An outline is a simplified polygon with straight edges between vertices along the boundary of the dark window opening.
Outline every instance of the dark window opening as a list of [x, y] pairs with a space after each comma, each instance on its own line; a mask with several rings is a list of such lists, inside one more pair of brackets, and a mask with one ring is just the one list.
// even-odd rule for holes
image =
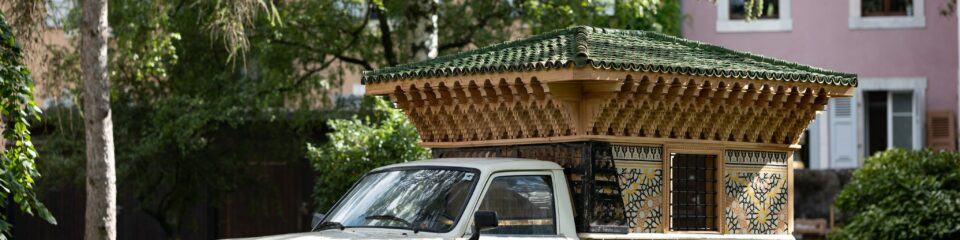
[[[757, 18], [762, 19], [779, 19], [779, 0], [763, 0], [763, 7], [760, 14]], [[730, 0], [729, 13], [729, 19], [736, 20], [746, 19], [747, 14], [744, 7], [747, 0]], [[754, 12], [758, 9], [754, 7]]]
[[913, 0], [862, 0], [861, 5], [861, 16], [913, 16]]
[[892, 147], [910, 149], [914, 148], [914, 121], [915, 119], [913, 93], [908, 91], [870, 91], [865, 93], [865, 110], [866, 117], [865, 122], [866, 154], [869, 156]]
[[867, 131], [866, 135], [868, 150], [867, 154], [870, 156], [879, 151], [883, 151], [887, 149], [888, 136], [887, 131], [887, 118], [888, 120], [887, 111], [887, 99], [888, 93], [884, 91], [877, 91], [875, 92], [866, 92], [866, 114], [867, 118], [865, 122]]
[[671, 220], [671, 230], [686, 231], [716, 231], [717, 208], [716, 189], [716, 155], [681, 154], [671, 153], [671, 160]]

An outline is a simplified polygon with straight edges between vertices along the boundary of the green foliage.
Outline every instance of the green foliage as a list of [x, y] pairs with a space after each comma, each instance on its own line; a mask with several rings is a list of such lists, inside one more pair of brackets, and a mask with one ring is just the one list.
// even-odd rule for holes
[[[276, 28], [262, 28], [255, 39], [257, 61], [261, 64], [262, 78], [275, 85], [269, 86], [280, 91], [273, 92], [272, 98], [290, 99], [305, 95], [299, 93], [338, 88], [351, 73], [407, 63], [413, 59], [408, 38], [411, 30], [401, 27], [407, 19], [405, 15], [408, 1], [398, 0], [369, 1], [365, 0], [333, 0], [329, 1], [279, 1], [277, 6], [283, 25]], [[480, 46], [485, 46], [525, 36], [576, 25], [659, 31], [674, 35], [680, 35], [680, 15], [679, 0], [629, 0], [611, 1], [579, 0], [575, 1], [559, 0], [472, 1], [442, 0], [437, 11], [439, 29], [438, 33], [440, 54], [447, 54]]]
[[864, 167], [855, 171], [849, 184], [844, 187], [835, 200], [835, 204], [838, 208], [856, 214], [850, 222], [830, 235], [833, 239], [960, 239], [960, 152], [935, 152], [931, 150], [916, 150], [891, 149], [868, 158]]
[[618, 1], [595, 1], [583, 0], [579, 1], [557, 0], [538, 0], [534, 1], [522, 1], [520, 6], [523, 10], [523, 21], [530, 23], [534, 33], [540, 33], [575, 25], [584, 25], [613, 28], [655, 31], [678, 36], [680, 35], [680, 10], [679, 0], [640, 0]]
[[[317, 116], [313, 112], [294, 113], [278, 107], [281, 103], [258, 104], [261, 90], [257, 70], [245, 61], [235, 61], [231, 58], [248, 59], [243, 43], [231, 38], [242, 38], [245, 42], [261, 18], [265, 23], [261, 26], [268, 28], [272, 14], [261, 14], [251, 17], [255, 11], [269, 10], [272, 4], [261, 0], [183, 1], [143, 0], [110, 0], [108, 16], [112, 30], [109, 55], [112, 106], [119, 191], [136, 198], [139, 202], [137, 210], [155, 218], [171, 239], [185, 226], [189, 227], [192, 220], [184, 217], [199, 203], [212, 202], [216, 205], [222, 197], [242, 185], [257, 184], [256, 161], [303, 159], [305, 136], [292, 133], [301, 130], [311, 131], [312, 126], [294, 125], [292, 118], [301, 115]], [[78, 173], [75, 168], [83, 165], [83, 127], [66, 98], [79, 105], [79, 85], [78, 47], [68, 48], [50, 48], [54, 56], [47, 61], [50, 71], [46, 74], [52, 95], [67, 108], [44, 124], [51, 129], [41, 150], [50, 154], [41, 167], [64, 178], [51, 181], [51, 186], [73, 182]], [[237, 151], [223, 151], [232, 138], [224, 136], [272, 120], [270, 126], [256, 128], [275, 131], [275, 135], [266, 134], [270, 143], [257, 142], [254, 137], [245, 142], [230, 142], [246, 149], [276, 149], [267, 153], [283, 152], [280, 159]], [[73, 8], [64, 31], [75, 32], [80, 8]], [[240, 25], [229, 25], [232, 19], [240, 21]]]
[[[52, 224], [56, 224], [56, 220], [41, 202], [37, 198], [34, 188], [35, 182], [40, 175], [35, 166], [35, 160], [38, 155], [31, 141], [31, 134], [29, 130], [31, 120], [39, 120], [40, 111], [33, 100], [34, 83], [30, 76], [30, 72], [23, 62], [22, 50], [13, 35], [13, 31], [7, 23], [4, 15], [0, 12], [0, 114], [3, 118], [2, 133], [6, 146], [0, 159], [0, 205], [0, 209], [7, 209], [9, 203], [8, 199], [12, 199], [22, 212], [32, 215], [36, 215]], [[6, 215], [0, 215], [0, 239], [6, 239], [10, 232], [12, 226], [6, 220]]]
[[44, 113], [44, 121], [32, 128], [37, 132], [35, 138], [39, 155], [43, 156], [42, 160], [38, 162], [37, 167], [44, 175], [44, 179], [38, 183], [39, 194], [54, 191], [67, 186], [84, 186], [86, 157], [85, 152], [85, 127], [79, 109], [73, 108], [56, 107], [46, 109]]
[[430, 157], [430, 151], [418, 145], [420, 140], [415, 128], [407, 119], [400, 110], [392, 108], [389, 102], [379, 97], [365, 99], [361, 110], [366, 116], [361, 118], [355, 117], [351, 119], [335, 119], [328, 122], [332, 132], [327, 134], [328, 141], [317, 147], [308, 144], [308, 157], [318, 176], [314, 191], [317, 209], [324, 210], [332, 206], [349, 188], [356, 181], [368, 171], [385, 165], [423, 159]]

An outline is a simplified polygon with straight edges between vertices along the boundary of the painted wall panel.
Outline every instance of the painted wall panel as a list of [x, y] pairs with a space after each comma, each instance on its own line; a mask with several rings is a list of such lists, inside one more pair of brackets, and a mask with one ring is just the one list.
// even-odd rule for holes
[[612, 151], [618, 171], [620, 188], [625, 208], [626, 217], [628, 221], [630, 232], [637, 233], [653, 233], [662, 232], [662, 218], [663, 210], [661, 212], [663, 179], [662, 160], [662, 148], [657, 147], [613, 145]]
[[786, 152], [745, 151], [727, 150], [724, 168], [724, 187], [723, 192], [725, 199], [722, 204], [724, 213], [723, 217], [724, 225], [722, 232], [726, 234], [772, 234], [787, 233], [789, 221], [788, 210], [788, 198], [790, 190], [787, 178], [788, 170], [786, 165], [789, 158]]

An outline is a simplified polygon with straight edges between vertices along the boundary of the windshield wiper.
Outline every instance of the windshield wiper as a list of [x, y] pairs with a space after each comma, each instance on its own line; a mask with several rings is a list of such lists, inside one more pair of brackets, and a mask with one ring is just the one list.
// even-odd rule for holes
[[365, 219], [384, 220], [388, 220], [400, 222], [405, 224], [407, 229], [414, 231], [414, 233], [418, 233], [420, 229], [418, 227], [406, 220], [393, 215], [385, 214], [381, 215], [372, 215], [365, 217]]
[[338, 222], [332, 221], [327, 221], [320, 224], [316, 227], [314, 231], [319, 231], [334, 228], [341, 230], [341, 231], [345, 229], [345, 226]]

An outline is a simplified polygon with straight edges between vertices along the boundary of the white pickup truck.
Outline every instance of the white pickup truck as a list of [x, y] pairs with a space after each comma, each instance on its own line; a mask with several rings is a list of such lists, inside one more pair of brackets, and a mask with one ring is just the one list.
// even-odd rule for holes
[[577, 239], [572, 202], [562, 167], [555, 163], [546, 161], [510, 158], [447, 158], [390, 165], [373, 170], [360, 179], [345, 196], [341, 198], [324, 219], [312, 232], [264, 237], [259, 239], [291, 240], [296, 239], [461, 239], [523, 238], [542, 239]]

